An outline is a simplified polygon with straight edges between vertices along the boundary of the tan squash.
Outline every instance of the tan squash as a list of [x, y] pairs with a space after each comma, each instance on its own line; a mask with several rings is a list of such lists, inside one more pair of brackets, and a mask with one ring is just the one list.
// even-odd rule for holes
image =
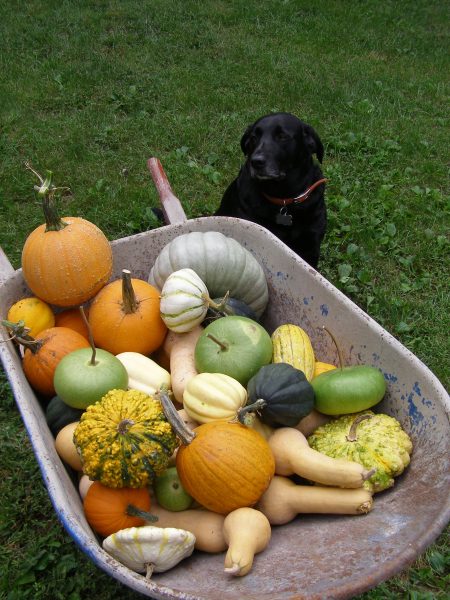
[[247, 507], [243, 507], [235, 510], [228, 514], [224, 521], [223, 529], [225, 540], [228, 545], [228, 550], [226, 554], [224, 565], [224, 571], [229, 574], [236, 576], [244, 576], [251, 570], [255, 554], [259, 553], [265, 549], [269, 543], [271, 536], [271, 529], [269, 521], [263, 513], [253, 508]]
[[366, 479], [373, 475], [374, 471], [369, 471], [356, 462], [332, 458], [312, 449], [304, 435], [296, 429], [287, 427], [276, 429], [268, 441], [275, 460], [275, 474], [287, 476], [296, 474], [311, 481], [325, 485], [347, 488], [356, 488], [361, 487]]
[[195, 360], [194, 356], [196, 343], [203, 330], [202, 327], [198, 326], [189, 332], [185, 333], [180, 333], [170, 332], [166, 339], [167, 345], [165, 346], [169, 349], [170, 355], [170, 367], [172, 390], [175, 399], [179, 404], [183, 404], [183, 394], [188, 381], [198, 373], [195, 366]]
[[184, 529], [193, 533], [196, 537], [195, 548], [202, 551], [210, 553], [216, 553], [223, 552], [227, 547], [223, 531], [224, 515], [219, 514], [205, 509], [191, 509], [175, 512], [167, 510], [153, 503], [151, 513], [159, 519], [151, 524], [157, 527], [174, 527]]
[[367, 513], [374, 507], [371, 493], [364, 488], [352, 489], [343, 489], [326, 486], [297, 485], [289, 478], [275, 475], [268, 488], [255, 507], [264, 514], [272, 525], [281, 525], [290, 522], [300, 513], [306, 513], [362, 515]]

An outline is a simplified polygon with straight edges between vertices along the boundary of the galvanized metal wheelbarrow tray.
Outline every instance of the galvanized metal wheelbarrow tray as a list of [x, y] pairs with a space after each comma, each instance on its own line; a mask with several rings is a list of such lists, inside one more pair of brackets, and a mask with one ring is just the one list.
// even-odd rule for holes
[[[338, 359], [328, 337], [321, 328], [324, 324], [338, 337], [346, 362], [367, 363], [380, 367], [387, 381], [388, 390], [385, 400], [377, 409], [397, 418], [412, 437], [414, 444], [412, 463], [392, 488], [375, 496], [374, 511], [364, 516], [301, 515], [288, 525], [273, 528], [272, 539], [268, 548], [256, 557], [252, 571], [244, 578], [231, 578], [222, 572], [224, 556], [197, 552], [168, 572], [154, 575], [150, 581], [126, 568], [106, 554], [85, 520], [77, 489], [54, 449], [54, 440], [46, 424], [41, 406], [23, 374], [19, 354], [11, 342], [0, 343], [1, 359], [30, 439], [54, 508], [60, 520], [78, 545], [96, 565], [122, 583], [145, 596], [160, 599], [282, 600], [309, 598], [349, 598], [374, 586], [406, 567], [445, 529], [450, 517], [450, 481], [449, 476], [450, 434], [449, 421], [450, 405], [447, 391], [424, 364], [359, 308], [277, 239], [258, 225], [234, 218], [210, 217], [187, 220], [180, 203], [174, 195], [158, 160], [150, 159], [148, 165], [160, 196], [167, 226], [114, 241], [114, 277], [118, 277], [124, 267], [130, 269], [135, 277], [146, 279], [157, 255], [166, 243], [184, 232], [214, 230], [236, 239], [252, 252], [265, 269], [271, 298], [262, 323], [270, 331], [283, 322], [299, 323], [309, 334], [319, 360], [332, 362]], [[0, 308], [3, 316], [14, 301], [30, 293], [19, 270], [14, 271], [4, 253], [0, 251]]]

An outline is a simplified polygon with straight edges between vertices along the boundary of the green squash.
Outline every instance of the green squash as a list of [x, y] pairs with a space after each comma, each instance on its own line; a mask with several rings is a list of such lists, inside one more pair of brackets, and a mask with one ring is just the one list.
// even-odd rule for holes
[[234, 315], [247, 317], [258, 322], [258, 319], [253, 309], [244, 302], [235, 298], [229, 297], [227, 298], [214, 298], [213, 301], [217, 306], [209, 306], [206, 316], [202, 325], [206, 325], [215, 320], [222, 317]]
[[49, 402], [46, 408], [45, 415], [46, 421], [49, 428], [54, 437], [56, 437], [60, 430], [67, 425], [80, 420], [80, 418], [84, 411], [80, 409], [73, 408], [69, 406], [58, 396], [54, 396]]
[[314, 391], [303, 372], [286, 363], [273, 363], [262, 367], [249, 381], [247, 387], [248, 400], [247, 405], [238, 411], [238, 419], [245, 424], [245, 415], [249, 412], [257, 412], [262, 422], [272, 427], [295, 427], [301, 419], [310, 413], [314, 406]]

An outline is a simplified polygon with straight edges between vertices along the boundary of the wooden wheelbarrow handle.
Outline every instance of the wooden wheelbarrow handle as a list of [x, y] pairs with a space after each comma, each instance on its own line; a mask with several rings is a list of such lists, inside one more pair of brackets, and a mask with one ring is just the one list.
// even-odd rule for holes
[[150, 172], [159, 196], [162, 208], [164, 219], [167, 224], [183, 223], [187, 221], [187, 218], [180, 201], [174, 194], [172, 190], [166, 175], [159, 159], [153, 157], [148, 159], [147, 166]]

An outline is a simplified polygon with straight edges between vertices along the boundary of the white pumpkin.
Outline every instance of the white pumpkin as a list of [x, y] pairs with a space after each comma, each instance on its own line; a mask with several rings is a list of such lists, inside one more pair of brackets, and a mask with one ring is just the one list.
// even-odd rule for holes
[[105, 538], [103, 542], [103, 548], [118, 561], [134, 571], [145, 574], [149, 580], [153, 572], [163, 572], [172, 568], [182, 560], [192, 554], [196, 539], [193, 533], [186, 530], [171, 527], [163, 528], [152, 526], [142, 526], [123, 529]]
[[167, 278], [162, 288], [160, 299], [160, 313], [161, 317], [168, 329], [180, 333], [189, 332], [202, 322], [206, 315], [210, 301], [208, 290], [205, 284], [195, 271], [189, 268], [184, 268], [171, 273]]
[[228, 291], [230, 297], [238, 299], [250, 306], [258, 317], [263, 313], [268, 301], [268, 290], [267, 281], [262, 267], [253, 255], [236, 240], [215, 231], [206, 232], [190, 232], [176, 237], [162, 249], [155, 262], [149, 276], [149, 282], [161, 291], [167, 278], [172, 272], [185, 268], [192, 268], [205, 284], [212, 298], [222, 298]]
[[183, 407], [189, 417], [198, 423], [205, 423], [218, 420], [223, 420], [230, 421], [236, 419], [237, 411], [246, 404], [247, 398], [247, 392], [240, 382], [225, 374], [219, 373], [208, 373], [204, 372], [194, 376], [187, 383], [183, 395]]

